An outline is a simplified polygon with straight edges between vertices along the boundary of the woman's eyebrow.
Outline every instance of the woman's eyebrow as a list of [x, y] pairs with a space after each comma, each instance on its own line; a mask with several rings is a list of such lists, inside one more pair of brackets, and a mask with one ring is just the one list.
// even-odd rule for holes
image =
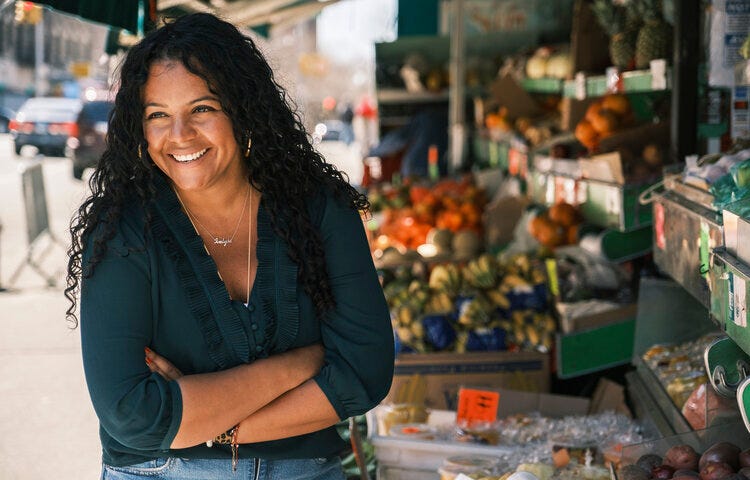
[[[207, 100], [214, 101], [219, 101], [217, 97], [209, 95], [206, 95], [193, 100], [187, 103], [192, 104]], [[154, 102], [149, 102], [144, 105], [144, 107], [153, 107], [166, 108], [166, 105]]]

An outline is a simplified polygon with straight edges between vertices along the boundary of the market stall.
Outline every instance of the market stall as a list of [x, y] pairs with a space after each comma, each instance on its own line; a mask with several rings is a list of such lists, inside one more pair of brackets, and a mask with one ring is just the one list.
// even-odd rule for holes
[[[567, 42], [540, 40], [539, 30], [516, 32], [509, 44], [494, 45], [493, 68], [500, 73], [483, 83], [481, 64], [464, 61], [466, 90], [457, 99], [438, 74], [407, 49], [431, 44], [429, 39], [379, 46], [381, 132], [388, 134], [392, 121], [404, 122], [425, 103], [466, 106], [467, 157], [455, 158], [458, 148], [424, 155], [429, 179], [415, 180], [395, 167], [395, 177], [383, 178], [369, 189], [377, 211], [369, 224], [373, 250], [391, 308], [398, 351], [394, 389], [370, 419], [371, 437], [379, 463], [378, 478], [494, 478], [671, 478], [682, 466], [701, 473], [714, 458], [714, 444], [731, 441], [734, 456], [750, 446], [743, 419], [750, 364], [745, 303], [750, 257], [746, 251], [745, 149], [718, 141], [729, 134], [729, 122], [720, 106], [726, 86], [698, 75], [697, 59], [685, 59], [685, 48], [697, 39], [687, 33], [703, 14], [692, 1], [669, 8], [657, 1], [613, 2], [571, 2], [572, 22]], [[621, 365], [630, 365], [625, 387], [602, 383], [586, 405], [549, 393], [551, 378], [561, 382]], [[728, 454], [720, 460], [731, 466], [706, 475], [732, 474], [745, 466]], [[431, 51], [433, 62], [445, 62], [450, 43]], [[466, 52], [478, 51], [479, 37], [466, 36]], [[706, 116], [686, 95], [705, 97]], [[734, 13], [715, 9], [706, 20], [715, 25], [717, 15]], [[530, 12], [515, 4], [520, 19]], [[469, 408], [479, 395], [483, 408]], [[684, 157], [701, 152], [697, 163]], [[462, 4], [478, 18], [471, 2]], [[549, 432], [567, 432], [566, 440]]]

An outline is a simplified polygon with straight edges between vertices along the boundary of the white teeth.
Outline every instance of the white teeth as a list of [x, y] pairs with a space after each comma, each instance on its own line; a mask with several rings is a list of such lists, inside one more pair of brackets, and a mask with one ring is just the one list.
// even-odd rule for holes
[[200, 151], [192, 154], [186, 155], [178, 155], [174, 154], [172, 155], [177, 161], [182, 162], [187, 162], [195, 160], [199, 158], [203, 155], [204, 155], [207, 150], [208, 149], [204, 149]]

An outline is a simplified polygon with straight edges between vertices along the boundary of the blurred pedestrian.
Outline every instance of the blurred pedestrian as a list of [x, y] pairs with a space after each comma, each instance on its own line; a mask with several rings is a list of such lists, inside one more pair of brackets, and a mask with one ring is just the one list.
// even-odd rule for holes
[[147, 35], [125, 58], [108, 134], [108, 145], [91, 179], [92, 195], [82, 205], [71, 227], [72, 240], [66, 295], [72, 303], [67, 315], [76, 325], [76, 292], [80, 289], [80, 321], [84, 367], [92, 402], [99, 418], [103, 457], [103, 479], [235, 478], [274, 479], [344, 479], [338, 454], [346, 447], [333, 425], [372, 408], [389, 392], [393, 365], [393, 340], [388, 310], [374, 269], [359, 212], [368, 209], [368, 202], [315, 152], [265, 59], [251, 40], [230, 24], [207, 14], [189, 14]]

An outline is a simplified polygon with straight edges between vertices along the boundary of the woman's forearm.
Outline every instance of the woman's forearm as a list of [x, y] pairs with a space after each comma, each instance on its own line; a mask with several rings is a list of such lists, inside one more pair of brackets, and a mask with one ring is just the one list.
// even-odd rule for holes
[[326, 428], [337, 423], [339, 419], [333, 407], [315, 381], [309, 380], [301, 385], [285, 393], [267, 405], [243, 420], [239, 425], [238, 443], [250, 443], [274, 440], [310, 433]]
[[206, 441], [227, 430], [288, 391], [293, 389], [312, 377], [318, 372], [322, 358], [322, 349], [318, 346], [298, 349], [223, 371], [207, 374], [186, 375], [178, 379], [182, 397], [182, 417], [179, 429], [171, 445], [175, 449], [191, 447]]

